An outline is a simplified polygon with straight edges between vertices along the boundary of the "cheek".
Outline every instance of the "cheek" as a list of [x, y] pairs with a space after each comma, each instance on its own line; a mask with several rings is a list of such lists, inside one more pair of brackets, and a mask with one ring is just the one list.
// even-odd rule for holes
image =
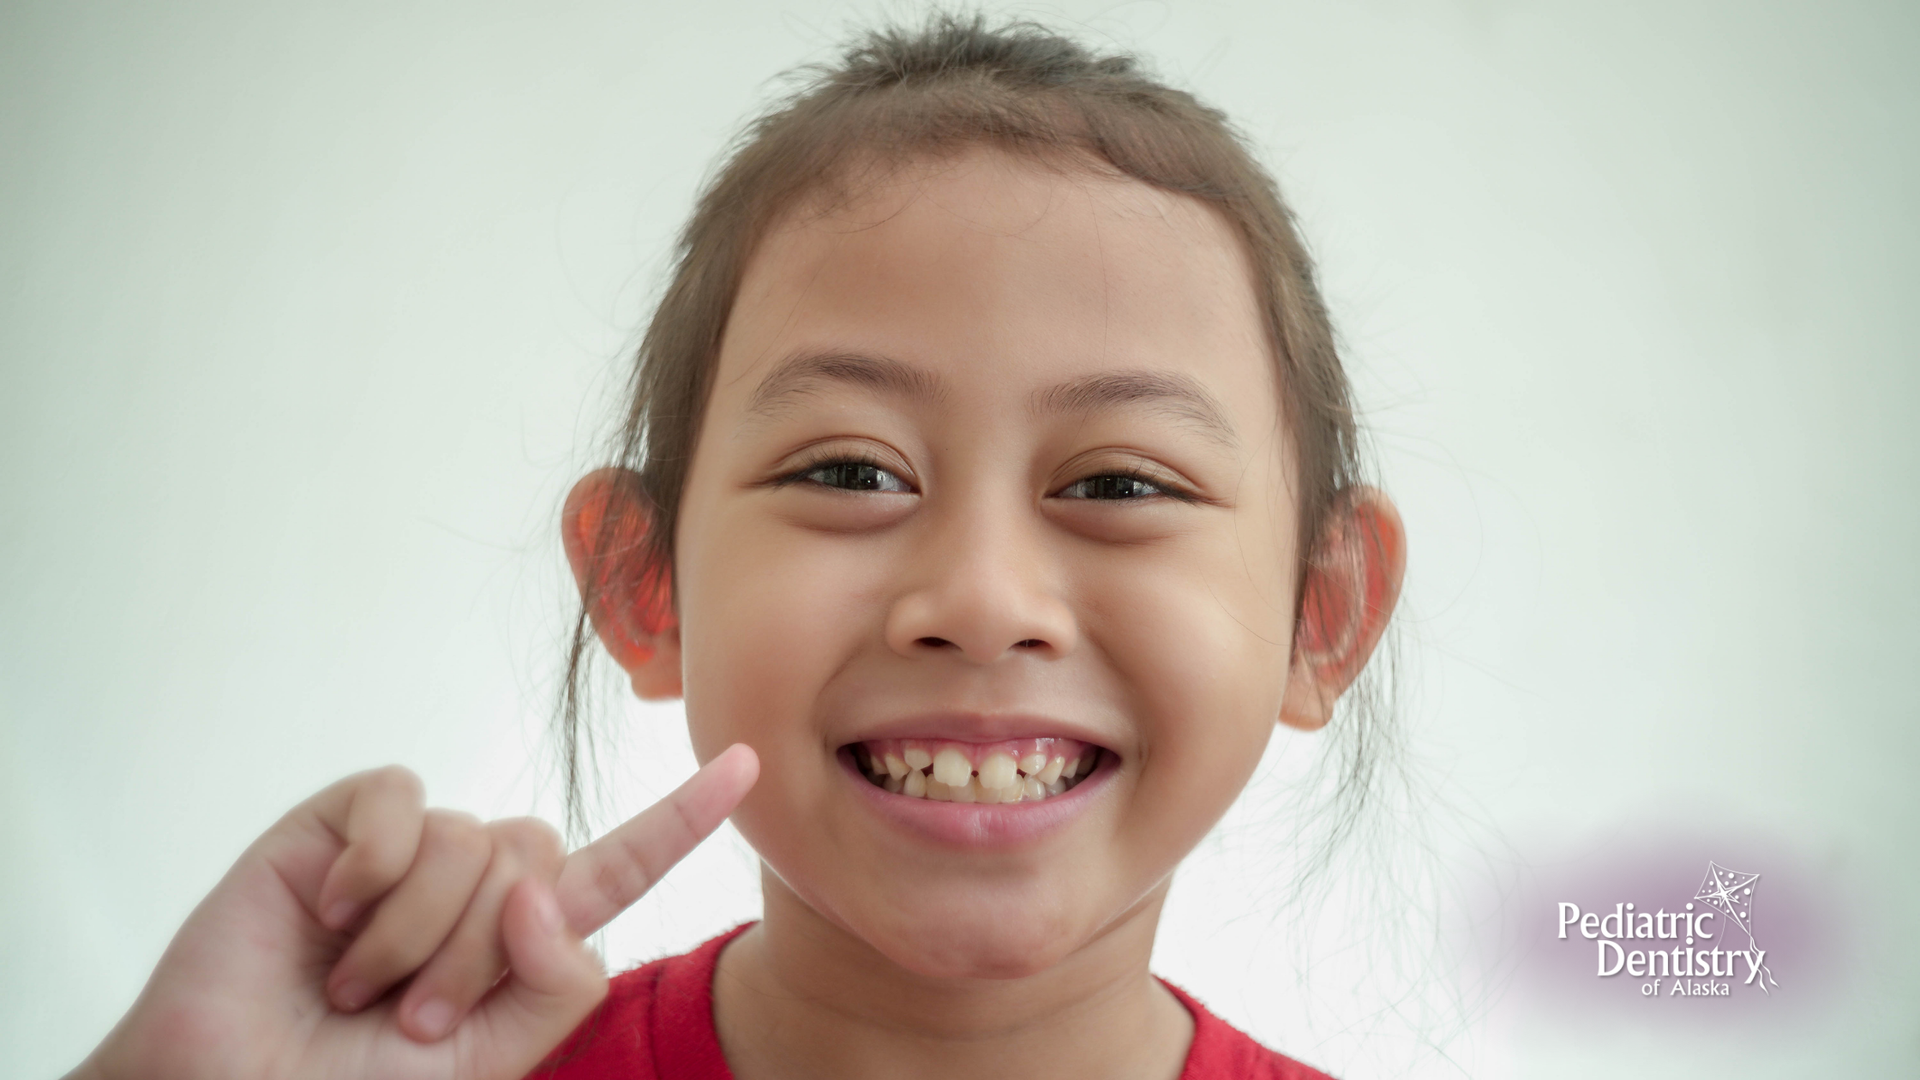
[[764, 522], [721, 520], [683, 541], [680, 575], [684, 693], [696, 741], [723, 748], [727, 741], [744, 740], [774, 748], [803, 742], [812, 731], [810, 709], [823, 683], [871, 633], [872, 585], [863, 581], [860, 553], [795, 531], [768, 529]]
[[1142, 673], [1134, 684], [1144, 698], [1139, 709], [1155, 754], [1168, 759], [1194, 757], [1212, 760], [1259, 751], [1276, 719], [1284, 689], [1288, 651], [1275, 620], [1258, 621], [1258, 612], [1235, 608], [1204, 594], [1172, 596], [1156, 613], [1165, 632], [1129, 645], [1129, 666]]
[[[1261, 551], [1258, 561], [1249, 558], [1241, 537], [1223, 532], [1163, 551], [1143, 554], [1134, 565], [1105, 566], [1085, 583], [1080, 606], [1115, 667], [1138, 693], [1151, 695], [1150, 715], [1163, 715], [1169, 706], [1214, 703], [1207, 717], [1277, 708], [1289, 659], [1292, 622], [1289, 577], [1284, 573], [1252, 574], [1248, 568], [1289, 558], [1287, 551]], [[1195, 722], [1212, 723], [1196, 715]]]
[[1232, 568], [1240, 562], [1223, 543], [1221, 552], [1195, 551], [1153, 573], [1131, 575], [1135, 586], [1092, 599], [1085, 608], [1101, 628], [1096, 639], [1134, 698], [1129, 704], [1139, 724], [1141, 763], [1136, 811], [1141, 835], [1156, 844], [1190, 845], [1223, 814], [1253, 771], [1275, 729], [1286, 681], [1290, 619], [1283, 582], [1258, 582]]

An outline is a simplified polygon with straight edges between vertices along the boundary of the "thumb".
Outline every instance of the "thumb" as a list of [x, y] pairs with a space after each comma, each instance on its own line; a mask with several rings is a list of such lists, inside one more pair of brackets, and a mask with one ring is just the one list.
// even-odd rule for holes
[[600, 961], [567, 926], [549, 884], [531, 876], [513, 886], [502, 910], [501, 931], [509, 966], [508, 977], [459, 1029], [474, 1040], [461, 1058], [483, 1064], [484, 1076], [517, 1079], [528, 1073], [582, 1023], [606, 995], [608, 982]]

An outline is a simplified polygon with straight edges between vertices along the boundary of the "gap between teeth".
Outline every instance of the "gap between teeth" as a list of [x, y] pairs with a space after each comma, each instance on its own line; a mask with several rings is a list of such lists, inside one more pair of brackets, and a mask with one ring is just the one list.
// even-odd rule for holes
[[948, 747], [936, 754], [914, 746], [901, 753], [867, 754], [872, 781], [890, 792], [911, 797], [963, 803], [1008, 803], [1042, 800], [1065, 792], [1090, 772], [1100, 750], [1092, 749], [1070, 760], [1065, 756], [1033, 753], [1017, 761], [1010, 753], [991, 752], [977, 768], [959, 751]]

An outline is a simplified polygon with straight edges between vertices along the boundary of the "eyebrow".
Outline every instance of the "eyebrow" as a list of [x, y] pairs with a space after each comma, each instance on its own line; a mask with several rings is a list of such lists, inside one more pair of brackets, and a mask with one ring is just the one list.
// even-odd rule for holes
[[[1217, 399], [1196, 380], [1184, 374], [1139, 370], [1094, 374], [1035, 392], [1030, 402], [1039, 414], [1083, 414], [1124, 406], [1144, 404], [1176, 420], [1190, 424], [1230, 448], [1239, 446], [1238, 436]], [[809, 351], [790, 356], [760, 381], [746, 404], [749, 415], [773, 416], [795, 398], [814, 393], [831, 384], [853, 384], [883, 394], [918, 401], [937, 401], [945, 397], [945, 389], [936, 375], [891, 357], [841, 351]]]
[[1123, 405], [1144, 404], [1170, 417], [1192, 425], [1231, 448], [1239, 447], [1238, 436], [1218, 400], [1196, 380], [1183, 374], [1149, 371], [1124, 371], [1092, 375], [1035, 393], [1033, 401], [1037, 410], [1046, 413], [1086, 413]]
[[826, 384], [841, 383], [862, 386], [879, 393], [923, 401], [937, 401], [945, 395], [937, 376], [890, 357], [843, 352], [802, 352], [788, 358], [762, 379], [747, 403], [748, 414], [772, 416], [793, 399], [818, 391]]

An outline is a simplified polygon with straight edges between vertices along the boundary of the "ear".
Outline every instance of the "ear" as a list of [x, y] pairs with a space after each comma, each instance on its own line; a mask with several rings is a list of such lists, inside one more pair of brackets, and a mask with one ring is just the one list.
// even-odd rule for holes
[[609, 654], [628, 673], [635, 693], [647, 701], [674, 698], [682, 694], [680, 636], [672, 601], [670, 568], [658, 566], [649, 556], [648, 534], [654, 523], [651, 501], [645, 496], [636, 473], [622, 468], [603, 468], [579, 480], [568, 496], [562, 514], [562, 539], [590, 621]]
[[1316, 550], [1309, 558], [1296, 622], [1292, 656], [1280, 716], [1281, 722], [1301, 730], [1317, 730], [1331, 719], [1335, 702], [1360, 674], [1384, 633], [1398, 599], [1405, 566], [1405, 540], [1402, 522], [1392, 502], [1377, 489], [1362, 487], [1348, 492], [1329, 516]]

